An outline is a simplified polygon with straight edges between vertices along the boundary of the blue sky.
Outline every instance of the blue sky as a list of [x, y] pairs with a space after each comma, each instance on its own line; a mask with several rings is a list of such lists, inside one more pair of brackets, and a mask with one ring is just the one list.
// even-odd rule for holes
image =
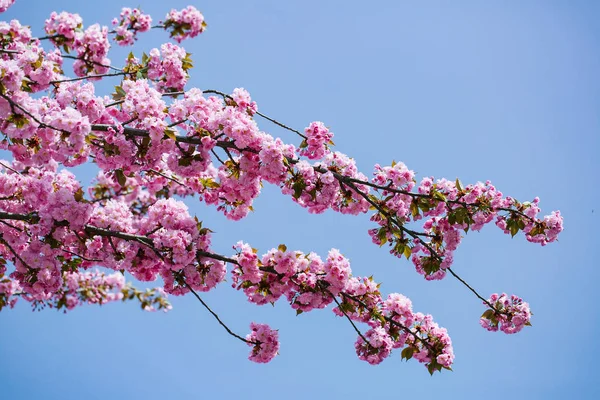
[[[231, 255], [230, 246], [241, 239], [264, 251], [285, 242], [291, 248], [324, 254], [334, 246], [350, 258], [356, 275], [375, 275], [385, 293], [400, 292], [412, 298], [414, 309], [432, 314], [452, 335], [456, 357], [454, 371], [432, 376], [418, 362], [401, 362], [399, 352], [375, 368], [357, 359], [354, 350], [355, 334], [347, 323], [327, 309], [297, 316], [285, 303], [256, 308], [226, 283], [203, 297], [235, 331], [245, 334], [252, 319], [278, 328], [282, 344], [279, 357], [266, 366], [247, 361], [248, 348], [225, 333], [193, 297], [173, 299], [174, 310], [167, 314], [143, 313], [134, 303], [81, 308], [66, 315], [49, 310], [32, 313], [26, 303], [0, 314], [0, 397], [8, 399], [242, 398], [263, 399], [418, 397], [482, 398], [598, 398], [600, 314], [596, 305], [599, 192], [600, 29], [597, 23], [600, 3], [591, 1], [431, 2], [238, 1], [192, 3], [204, 13], [209, 26], [204, 35], [183, 44], [196, 62], [189, 87], [230, 91], [236, 87], [248, 88], [262, 111], [300, 129], [314, 120], [322, 120], [333, 130], [337, 149], [355, 158], [361, 170], [369, 175], [375, 163], [404, 162], [420, 176], [459, 178], [465, 183], [490, 180], [503, 192], [524, 201], [539, 195], [544, 213], [559, 209], [566, 220], [560, 241], [544, 248], [526, 242], [522, 236], [510, 238], [491, 225], [479, 233], [469, 233], [455, 256], [454, 269], [483, 294], [503, 291], [520, 295], [532, 305], [534, 326], [512, 336], [486, 332], [477, 324], [484, 307], [458, 281], [425, 282], [408, 261], [397, 259], [370, 243], [368, 216], [352, 217], [334, 213], [312, 216], [268, 185], [248, 218], [235, 224], [192, 198], [186, 203], [214, 232], [214, 249]], [[158, 21], [171, 7], [182, 8], [191, 1], [63, 1], [19, 0], [1, 19], [18, 19], [38, 33], [52, 10], [78, 12], [86, 23], [109, 23], [122, 6], [140, 6]], [[163, 32], [150, 32], [137, 43], [138, 54], [158, 46], [168, 38]], [[261, 120], [261, 128], [288, 141], [297, 141], [292, 135]], [[130, 49], [115, 49], [110, 58], [118, 65]], [[90, 180], [90, 169], [82, 169], [81, 181]]]

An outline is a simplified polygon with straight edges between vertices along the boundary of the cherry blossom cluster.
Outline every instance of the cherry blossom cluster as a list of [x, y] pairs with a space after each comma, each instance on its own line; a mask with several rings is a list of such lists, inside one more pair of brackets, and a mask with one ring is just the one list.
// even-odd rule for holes
[[252, 117], [258, 110], [256, 102], [252, 100], [248, 91], [242, 88], [236, 88], [231, 95], [230, 98], [226, 98], [226, 100], [231, 99], [235, 104], [241, 112], [247, 112]]
[[[183, 99], [175, 99], [168, 105], [160, 92], [180, 89], [185, 82], [187, 58], [182, 49], [172, 45], [163, 45], [161, 60], [156, 49], [141, 63], [149, 80], [129, 77], [117, 88], [118, 106], [107, 108], [104, 115], [95, 112], [93, 122], [129, 123], [136, 129], [144, 129], [151, 141], [138, 143], [127, 134], [127, 129], [114, 125], [90, 136], [89, 150], [102, 168], [122, 169], [129, 174], [149, 168], [159, 168], [163, 174], [189, 175], [193, 170], [200, 179], [191, 184], [207, 203], [214, 204], [230, 218], [241, 219], [251, 211], [253, 199], [259, 194], [262, 179], [280, 186], [282, 191], [311, 212], [319, 213], [328, 209], [351, 214], [364, 213], [373, 208], [378, 212], [371, 218], [381, 226], [369, 232], [378, 245], [390, 241], [394, 255], [411, 255], [416, 268], [429, 279], [440, 279], [452, 261], [452, 253], [461, 240], [459, 230], [478, 230], [496, 216], [501, 219], [508, 217], [496, 215], [501, 208], [511, 211], [510, 219], [536, 241], [551, 241], [562, 228], [560, 215], [543, 223], [518, 209], [527, 209], [532, 203], [518, 204], [509, 198], [497, 197], [498, 192], [489, 184], [470, 185], [463, 189], [446, 180], [423, 179], [417, 194], [410, 192], [414, 186], [414, 173], [401, 163], [386, 167], [376, 166], [373, 186], [366, 176], [357, 170], [354, 160], [339, 152], [330, 152], [327, 147], [332, 135], [322, 123], [314, 122], [306, 130], [306, 147], [300, 146], [300, 154], [309, 158], [322, 157], [313, 164], [295, 157], [296, 148], [259, 130], [252, 117], [256, 112], [256, 105], [244, 89], [236, 89], [231, 96], [204, 98], [199, 91], [188, 91]], [[429, 217], [419, 238], [402, 229], [405, 223], [423, 218]], [[228, 159], [217, 168], [213, 167], [210, 153], [216, 145], [225, 150]], [[175, 153], [168, 160], [168, 168], [162, 168], [163, 154]], [[80, 163], [88, 153], [74, 146]], [[374, 186], [381, 199], [369, 194]], [[37, 126], [25, 116], [26, 125]], [[191, 98], [199, 101], [192, 106]], [[220, 143], [214, 138], [225, 137]], [[102, 105], [99, 98], [93, 103]], [[176, 146], [172, 141], [185, 143]], [[33, 147], [28, 153], [37, 153]]]
[[[28, 97], [26, 93], [39, 91], [48, 88], [50, 82], [58, 77], [62, 67], [62, 59], [58, 50], [46, 53], [37, 41], [32, 41], [31, 31], [29, 27], [23, 26], [16, 19], [9, 22], [0, 21], [0, 41], [3, 49], [12, 52], [1, 55], [2, 61], [0, 65], [2, 80], [0, 88], [0, 92], [11, 92], [25, 102]], [[27, 124], [26, 119], [13, 115], [15, 124]]]
[[494, 308], [489, 308], [485, 311], [480, 319], [480, 323], [482, 327], [489, 331], [498, 331], [498, 329], [507, 334], [511, 334], [519, 332], [526, 326], [531, 326], [530, 319], [532, 314], [529, 307], [529, 304], [513, 294], [509, 297], [505, 292], [500, 295], [493, 293], [484, 305]]
[[158, 49], [152, 49], [149, 54], [149, 58], [147, 62], [148, 73], [148, 78], [156, 82], [158, 90], [162, 92], [183, 90], [188, 78], [187, 70], [193, 67], [188, 53], [186, 53], [185, 49], [171, 43], [166, 43], [161, 46], [160, 52]]
[[[410, 192], [415, 187], [414, 172], [409, 170], [401, 163], [393, 163], [391, 167], [376, 166], [374, 183], [378, 185], [380, 198], [373, 198], [374, 207], [378, 212], [370, 218], [379, 224], [381, 228], [369, 230], [373, 242], [381, 246], [389, 242], [391, 253], [399, 257], [404, 256], [411, 259], [417, 271], [429, 280], [442, 279], [452, 264], [454, 252], [462, 240], [461, 232], [478, 231], [486, 224], [494, 222], [506, 233], [514, 236], [520, 230], [524, 232], [527, 240], [544, 245], [556, 240], [563, 227], [563, 219], [558, 210], [541, 220], [536, 217], [540, 211], [538, 204], [540, 199], [536, 198], [531, 202], [520, 203], [511, 197], [506, 197], [489, 182], [470, 185], [463, 188], [458, 179], [454, 182], [444, 179], [434, 182], [432, 178], [423, 178], [417, 189], [417, 195]], [[410, 221], [416, 221], [427, 218], [423, 224], [422, 231], [418, 232], [405, 228], [404, 224]]]
[[206, 27], [206, 24], [204, 20], [204, 16], [193, 6], [189, 6], [180, 11], [172, 9], [167, 15], [163, 25], [166, 30], [170, 32], [170, 36], [179, 43], [186, 38], [191, 38], [195, 37], [204, 31]]
[[79, 14], [64, 11], [60, 13], [52, 12], [49, 18], [45, 21], [45, 25], [44, 27], [46, 34], [50, 36], [52, 43], [59, 47], [63, 47], [67, 52], [75, 49], [78, 38], [83, 31], [83, 20]]
[[125, 6], [122, 10], [118, 19], [114, 17], [112, 24], [115, 28], [115, 34], [116, 32], [115, 40], [119, 45], [124, 46], [133, 45], [137, 37], [137, 32], [145, 32], [151, 29], [152, 23], [152, 19], [150, 15], [144, 13], [138, 8], [131, 9]]
[[21, 287], [18, 282], [9, 278], [4, 276], [6, 272], [6, 260], [1, 259], [0, 266], [0, 311], [5, 307], [13, 308], [15, 305], [21, 292]]
[[135, 288], [131, 284], [127, 284], [124, 288], [121, 289], [122, 301], [137, 299], [140, 303], [141, 308], [145, 311], [152, 311], [162, 310], [163, 312], [167, 312], [172, 309], [172, 306], [168, 300], [168, 295], [163, 288], [159, 287], [152, 289], [147, 289], [143, 291]]
[[[0, 310], [7, 306], [13, 308], [19, 297], [32, 303], [33, 307], [40, 309], [48, 307], [66, 311], [84, 304], [95, 304], [100, 305], [120, 300], [124, 301], [136, 299], [140, 302], [142, 309], [146, 311], [154, 311], [159, 308], [166, 312], [172, 308], [168, 300], [168, 296], [162, 288], [139, 290], [135, 288], [130, 284], [126, 284], [124, 274], [117, 272], [108, 275], [98, 271], [88, 271], [64, 270], [62, 278], [62, 286], [54, 293], [44, 298], [34, 298], [20, 285], [19, 281], [10, 277], [4, 277], [4, 272], [0, 273]], [[72, 268], [76, 264], [71, 260]]]
[[306, 139], [301, 144], [299, 154], [312, 160], [323, 158], [329, 151], [328, 145], [332, 144], [333, 133], [321, 122], [317, 121], [312, 123], [305, 129]]
[[[224, 279], [226, 265], [222, 262], [200, 256], [197, 252], [210, 250], [210, 232], [187, 213], [187, 206], [173, 199], [158, 199], [137, 190], [137, 197], [149, 196], [144, 215], [136, 214], [136, 200], [128, 203], [126, 198], [112, 198], [102, 202], [93, 202], [85, 199], [83, 190], [70, 172], [63, 170], [58, 173], [50, 168], [43, 169], [29, 168], [19, 174], [15, 168], [21, 168], [14, 162], [10, 170], [0, 173], [0, 196], [4, 199], [2, 213], [6, 219], [15, 219], [14, 224], [3, 224], [0, 228], [1, 242], [5, 245], [0, 252], [3, 257], [12, 261], [15, 268], [10, 277], [15, 279], [32, 300], [46, 301], [60, 291], [65, 279], [64, 272], [82, 268], [86, 269], [95, 264], [114, 270], [126, 271], [139, 280], [150, 281], [162, 275], [167, 293], [184, 294], [191, 288], [201, 291], [210, 290]], [[172, 271], [178, 272], [185, 280], [185, 287], [177, 280]], [[109, 187], [115, 184], [103, 175], [102, 179]]]
[[249, 356], [249, 360], [259, 363], [267, 363], [273, 359], [278, 354], [279, 346], [278, 331], [272, 329], [266, 324], [259, 324], [254, 322], [250, 324], [251, 332], [246, 337], [249, 346], [253, 346]]
[[249, 301], [259, 305], [274, 303], [284, 296], [297, 314], [323, 308], [335, 301], [337, 305], [333, 310], [336, 315], [369, 325], [370, 329], [364, 335], [360, 334], [355, 345], [358, 357], [372, 364], [378, 364], [390, 355], [391, 350], [408, 346], [402, 353], [405, 358], [415, 357], [419, 361], [426, 364], [431, 372], [444, 368], [449, 369], [454, 359], [452, 344], [446, 330], [435, 323], [430, 315], [426, 316], [420, 313], [413, 313], [411, 300], [400, 294], [390, 294], [386, 300], [382, 299], [378, 284], [371, 278], [352, 277], [349, 261], [336, 248], [330, 251], [325, 262], [315, 253], [305, 254], [299, 251], [289, 251], [283, 244], [259, 257], [256, 250], [241, 241], [233, 248], [238, 252], [233, 258], [234, 269], [232, 270], [233, 286], [245, 293]]
[[93, 24], [83, 31], [83, 20], [78, 14], [74, 14], [62, 11], [60, 14], [53, 12], [50, 17], [45, 23], [45, 30], [51, 41], [58, 49], [62, 48], [67, 52], [75, 50], [77, 54], [77, 59], [73, 65], [74, 72], [78, 76], [85, 76], [89, 74], [104, 74], [109, 70], [110, 60], [107, 56], [110, 46], [108, 39], [108, 27], [103, 27], [98, 24]]
[[0, 0], [0, 13], [4, 12], [13, 4], [15, 0]]
[[[282, 193], [313, 214], [329, 210], [354, 215], [369, 213], [375, 227], [368, 231], [373, 243], [388, 246], [393, 255], [410, 259], [418, 272], [428, 280], [445, 278], [464, 234], [492, 223], [513, 237], [521, 230], [528, 241], [544, 245], [556, 241], [564, 225], [559, 210], [540, 218], [539, 198], [522, 203], [500, 192], [489, 181], [463, 186], [460, 181], [425, 177], [418, 182], [413, 171], [400, 161], [387, 166], [375, 165], [372, 178], [359, 171], [353, 158], [333, 149], [333, 133], [320, 121], [311, 122], [302, 133], [275, 122], [303, 138], [297, 147], [260, 129], [255, 118], [264, 117], [248, 91], [237, 87], [231, 94], [186, 87], [193, 61], [183, 48], [169, 42], [137, 57], [131, 52], [122, 69], [109, 65], [110, 33], [119, 45], [133, 45], [138, 33], [150, 30], [153, 18], [138, 9], [125, 8], [113, 22], [114, 31], [98, 24], [85, 27], [79, 14], [53, 12], [44, 25], [47, 38], [33, 38], [30, 29], [16, 21], [0, 22], [0, 149], [10, 151], [14, 160], [0, 162], [0, 308], [13, 306], [19, 297], [35, 305], [69, 309], [84, 304], [137, 299], [144, 310], [171, 309], [165, 296], [209, 291], [225, 280], [227, 262], [232, 265], [232, 285], [258, 306], [285, 298], [298, 314], [334, 304], [333, 313], [370, 328], [355, 341], [358, 358], [376, 365], [400, 347], [404, 359], [416, 358], [432, 372], [450, 368], [454, 358], [451, 341], [445, 329], [438, 326], [431, 316], [413, 312], [410, 300], [397, 293], [383, 299], [374, 279], [352, 276], [349, 260], [333, 248], [324, 261], [316, 254], [290, 251], [283, 245], [260, 256], [245, 242], [237, 242], [232, 259], [211, 253], [211, 231], [189, 214], [186, 204], [176, 199], [192, 196], [218, 209], [230, 220], [239, 220], [249, 215], [265, 181], [279, 187]], [[480, 323], [487, 329], [514, 333], [529, 325], [530, 307], [519, 298], [493, 294]], [[204, 16], [191, 5], [181, 11], [171, 10], [161, 25], [177, 43], [204, 32]], [[278, 333], [265, 325], [253, 323], [245, 340], [252, 348], [250, 360], [268, 363], [279, 350]], [[61, 170], [91, 161], [101, 169], [93, 186], [85, 190], [70, 171]], [[115, 76], [120, 81], [111, 97], [97, 93], [92, 81]], [[163, 280], [163, 288], [142, 291], [124, 283], [124, 273], [140, 281]], [[75, 75], [87, 79], [72, 79], [64, 75], [63, 64], [72, 57]], [[89, 271], [95, 265], [115, 273]], [[42, 46], [48, 39], [55, 48], [47, 51]], [[0, 12], [13, 3], [2, 1]]]
[[102, 304], [123, 299], [123, 294], [121, 291], [125, 285], [125, 279], [122, 273], [115, 273], [106, 275], [97, 271], [93, 272], [88, 271], [81, 273], [76, 271], [74, 272], [65, 272], [63, 278], [67, 290], [63, 292], [63, 296], [57, 303], [57, 308], [65, 307], [70, 310], [82, 303], [95, 304]]

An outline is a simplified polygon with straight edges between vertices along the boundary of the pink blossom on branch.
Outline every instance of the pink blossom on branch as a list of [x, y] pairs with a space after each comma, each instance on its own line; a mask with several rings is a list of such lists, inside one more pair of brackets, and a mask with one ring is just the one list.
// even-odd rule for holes
[[265, 363], [269, 362], [278, 354], [279, 348], [278, 330], [272, 330], [267, 324], [260, 324], [252, 322], [250, 325], [251, 333], [246, 336], [246, 340], [248, 341], [248, 345], [252, 347], [249, 357], [250, 360], [259, 363]]
[[13, 4], [15, 0], [0, 0], [0, 13], [3, 12], [4, 12]]
[[519, 332], [526, 326], [531, 326], [530, 319], [532, 314], [529, 307], [529, 304], [513, 294], [509, 297], [505, 292], [500, 295], [493, 293], [487, 301], [489, 304], [484, 303], [488, 308], [491, 303], [494, 308], [489, 308], [485, 311], [480, 319], [481, 326], [489, 331], [498, 331], [498, 329], [507, 334], [511, 334]]
[[118, 19], [114, 17], [112, 23], [115, 28], [115, 41], [122, 46], [132, 45], [137, 39], [137, 32], [145, 32], [150, 30], [152, 22], [151, 16], [142, 12], [141, 9], [137, 8], [133, 9], [125, 7], [122, 10]]
[[[333, 134], [322, 122], [311, 122], [302, 134], [260, 113], [247, 90], [237, 87], [231, 94], [195, 88], [183, 92], [193, 60], [183, 48], [169, 42], [138, 57], [132, 52], [121, 69], [110, 65], [108, 34], [115, 34], [118, 45], [134, 44], [137, 33], [150, 30], [152, 18], [137, 9], [124, 8], [114, 23], [115, 32], [96, 23], [85, 28], [79, 14], [53, 13], [44, 25], [48, 38], [32, 39], [30, 29], [16, 21], [0, 23], [3, 51], [0, 55], [0, 120], [5, 137], [0, 147], [13, 153], [13, 161], [0, 164], [0, 260], [10, 262], [0, 264], [0, 307], [13, 306], [18, 295], [29, 303], [69, 309], [81, 304], [99, 304], [120, 299], [138, 299], [145, 310], [170, 309], [165, 296], [209, 291], [225, 280], [227, 262], [232, 265], [232, 285], [258, 306], [285, 298], [297, 315], [334, 304], [333, 313], [350, 321], [359, 335], [355, 347], [359, 358], [376, 365], [400, 347], [402, 359], [415, 358], [433, 372], [450, 368], [455, 356], [447, 331], [437, 325], [429, 315], [413, 312], [411, 301], [399, 293], [383, 298], [373, 278], [352, 276], [349, 260], [333, 248], [324, 261], [316, 254], [289, 250], [283, 244], [259, 256], [248, 244], [237, 242], [233, 258], [211, 253], [211, 231], [194, 218], [180, 199], [193, 196], [220, 211], [232, 221], [247, 217], [266, 180], [310, 213], [320, 214], [328, 210], [353, 215], [369, 213], [374, 227], [368, 231], [373, 244], [388, 246], [391, 254], [411, 260], [417, 272], [429, 280], [441, 279], [450, 274], [458, 277], [451, 267], [464, 233], [493, 223], [513, 237], [521, 230], [528, 241], [543, 245], [556, 241], [564, 226], [560, 211], [540, 218], [539, 198], [522, 203], [502, 193], [488, 181], [463, 186], [461, 182], [427, 177], [418, 182], [413, 171], [401, 162], [375, 166], [372, 178], [362, 173], [350, 156], [331, 149]], [[480, 323], [487, 329], [515, 333], [529, 324], [530, 308], [520, 298], [492, 295]], [[202, 14], [192, 6], [180, 11], [172, 10], [162, 25], [177, 42], [199, 34], [206, 28]], [[253, 324], [246, 340], [252, 348], [250, 359], [259, 362], [271, 361], [279, 349], [278, 333], [265, 325]], [[79, 165], [91, 159], [101, 170], [94, 185], [85, 191], [70, 172], [59, 169]], [[259, 129], [257, 117], [264, 117], [302, 136], [298, 147]], [[163, 280], [163, 287], [143, 292], [123, 283], [123, 273], [141, 281]], [[100, 95], [92, 82], [103, 78], [103, 73], [119, 80], [111, 96]], [[74, 57], [75, 79], [63, 76], [63, 62]], [[107, 274], [88, 271], [95, 265], [115, 272]], [[355, 323], [369, 325], [364, 335]], [[47, 39], [56, 49], [43, 50]]]
[[166, 19], [163, 23], [164, 28], [168, 31], [170, 31], [170, 36], [179, 43], [186, 38], [192, 38], [203, 32], [205, 30], [206, 26], [203, 15], [193, 6], [188, 6], [188, 7], [179, 11], [173, 9], [166, 15]]

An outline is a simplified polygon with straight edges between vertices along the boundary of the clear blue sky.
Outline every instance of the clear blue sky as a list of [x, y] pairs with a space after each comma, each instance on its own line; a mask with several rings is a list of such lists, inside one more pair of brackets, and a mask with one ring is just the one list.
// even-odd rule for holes
[[[514, 336], [486, 332], [477, 324], [484, 307], [457, 281], [425, 282], [407, 261], [398, 260], [369, 242], [367, 216], [352, 217], [329, 213], [313, 217], [268, 185], [255, 205], [256, 212], [240, 223], [229, 222], [215, 211], [190, 198], [189, 206], [214, 232], [214, 249], [230, 255], [230, 246], [242, 238], [263, 251], [284, 242], [291, 248], [322, 253], [335, 246], [350, 258], [356, 274], [375, 274], [385, 293], [397, 291], [411, 297], [415, 309], [431, 314], [450, 331], [457, 357], [453, 371], [431, 377], [418, 362], [401, 362], [399, 352], [375, 368], [357, 359], [353, 349], [355, 334], [345, 320], [336, 317], [328, 310], [296, 316], [285, 303], [260, 308], [249, 304], [226, 284], [204, 297], [236, 331], [246, 334], [250, 321], [266, 322], [280, 330], [281, 354], [268, 366], [247, 361], [248, 348], [226, 334], [192, 297], [173, 299], [174, 309], [168, 314], [143, 313], [135, 304], [113, 304], [100, 308], [87, 306], [65, 315], [51, 310], [33, 314], [26, 303], [0, 314], [0, 399], [176, 399], [180, 398], [315, 399], [426, 398], [587, 398], [598, 398], [600, 315], [597, 305], [599, 221], [600, 40], [599, 1], [428, 2], [284, 1], [196, 1], [210, 25], [204, 35], [183, 44], [196, 61], [189, 87], [229, 91], [238, 86], [248, 89], [263, 111], [299, 129], [314, 120], [322, 120], [335, 131], [337, 148], [355, 158], [361, 170], [370, 175], [373, 164], [403, 161], [421, 176], [460, 178], [465, 183], [490, 179], [499, 189], [523, 201], [539, 195], [543, 211], [562, 210], [566, 226], [559, 242], [543, 248], [526, 242], [522, 236], [512, 239], [491, 225], [478, 234], [470, 232], [455, 256], [455, 270], [485, 295], [502, 290], [525, 297], [534, 311], [533, 326]], [[182, 8], [190, 1], [63, 1], [19, 0], [1, 19], [18, 18], [38, 33], [52, 10], [78, 12], [86, 23], [109, 23], [122, 6], [140, 6], [158, 21], [171, 7]], [[163, 32], [152, 32], [138, 42], [137, 51], [149, 50], [167, 39]], [[297, 138], [261, 121], [262, 128], [291, 142]], [[116, 49], [111, 58], [118, 65], [128, 50]]]

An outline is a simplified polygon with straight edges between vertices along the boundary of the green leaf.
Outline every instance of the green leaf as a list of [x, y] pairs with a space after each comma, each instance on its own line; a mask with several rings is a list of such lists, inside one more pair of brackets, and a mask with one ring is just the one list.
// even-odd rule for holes
[[446, 197], [440, 192], [436, 191], [432, 191], [433, 198], [442, 201], [446, 202]]
[[278, 246], [278, 250], [282, 252], [286, 252], [287, 250], [287, 246], [285, 244], [281, 244]]
[[416, 202], [417, 201], [413, 201], [412, 203], [411, 201], [410, 209], [412, 216], [415, 217], [419, 215], [419, 208]]
[[488, 320], [492, 318], [494, 314], [494, 311], [492, 309], [488, 309], [482, 314], [481, 318], [483, 318], [488, 319]]
[[412, 250], [407, 244], [404, 248], [404, 255], [408, 260], [412, 254]]
[[518, 223], [516, 221], [512, 220], [511, 220], [512, 222], [510, 226], [510, 232], [512, 237], [513, 237], [518, 233], [519, 229]]
[[124, 187], [126, 183], [126, 177], [122, 169], [118, 169], [116, 170], [115, 171], [115, 176], [117, 180], [121, 187]]
[[303, 313], [303, 311], [299, 309], [297, 309], [296, 312], [296, 316], [297, 316]]
[[448, 216], [448, 220], [449, 224], [454, 225], [457, 221], [457, 214], [455, 213], [450, 213]]
[[406, 359], [407, 361], [412, 358], [414, 352], [414, 348], [409, 346], [404, 349], [403, 350], [401, 353], [401, 359]]
[[85, 141], [87, 144], [91, 144], [93, 140], [97, 139], [98, 137], [92, 133], [90, 133], [85, 136]]
[[435, 364], [433, 362], [431, 363], [427, 366], [428, 370], [428, 371], [432, 376], [436, 369], [436, 368]]
[[292, 188], [294, 191], [293, 197], [297, 199], [301, 196], [303, 191], [306, 187], [306, 184], [302, 179], [298, 179], [292, 186]]
[[84, 202], [84, 192], [82, 188], [80, 187], [74, 194], [74, 199], [78, 202]]
[[178, 160], [178, 165], [181, 166], [190, 166], [193, 160], [193, 157], [187, 156], [188, 157], [183, 157]]
[[531, 235], [532, 237], [537, 235], [543, 233], [543, 229], [537, 226], [533, 227], [529, 233], [530, 237]]
[[126, 93], [122, 87], [120, 86], [115, 86], [115, 92], [112, 96], [113, 100], [117, 101], [122, 99], [125, 98], [126, 94]]
[[383, 227], [378, 230], [377, 237], [379, 239], [380, 243], [380, 247], [387, 243], [388, 239], [387, 238], [387, 232], [385, 227]]
[[176, 132], [174, 130], [167, 128], [166, 130], [165, 128], [164, 134], [168, 137], [173, 140], [176, 140]]
[[462, 192], [463, 190], [463, 188], [459, 179], [457, 177], [455, 183], [457, 189]]

